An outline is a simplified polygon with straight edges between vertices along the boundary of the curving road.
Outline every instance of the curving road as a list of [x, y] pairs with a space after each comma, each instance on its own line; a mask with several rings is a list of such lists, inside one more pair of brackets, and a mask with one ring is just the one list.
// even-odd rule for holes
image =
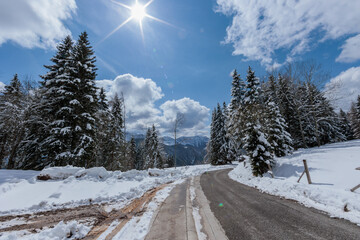
[[202, 175], [200, 181], [202, 189], [210, 203], [210, 207], [216, 218], [217, 218], [229, 239], [244, 239], [248, 240], [253, 239], [284, 239], [288, 240], [293, 239], [322, 239], [326, 240], [333, 239], [342, 239], [347, 240], [354, 239], [360, 239], [360, 227], [347, 221], [338, 219], [333, 219], [319, 211], [314, 209], [305, 207], [293, 201], [288, 200], [262, 193], [255, 189], [231, 180], [228, 176], [229, 169], [220, 171], [210, 172]]

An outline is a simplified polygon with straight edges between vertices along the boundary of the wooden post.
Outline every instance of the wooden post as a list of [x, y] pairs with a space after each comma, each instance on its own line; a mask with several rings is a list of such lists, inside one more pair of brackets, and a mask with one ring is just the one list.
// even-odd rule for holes
[[304, 170], [297, 182], [299, 183], [301, 179], [305, 173], [305, 170]]
[[360, 184], [351, 189], [351, 192], [353, 192], [357, 189], [360, 188]]
[[305, 169], [305, 170], [307, 177], [308, 183], [311, 184], [312, 183], [311, 180], [310, 175], [307, 164], [306, 160], [304, 159], [303, 161]]
[[[356, 186], [349, 191], [353, 192], [357, 189], [360, 188], [360, 184]], [[360, 170], [360, 167], [359, 167], [354, 170]]]

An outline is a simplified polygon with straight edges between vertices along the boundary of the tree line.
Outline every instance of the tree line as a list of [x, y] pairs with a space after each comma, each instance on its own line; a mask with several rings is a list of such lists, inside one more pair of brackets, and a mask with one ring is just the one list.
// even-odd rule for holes
[[35, 87], [29, 81], [22, 83], [16, 74], [0, 95], [0, 167], [11, 169], [41, 169], [47, 166], [61, 166], [70, 165], [89, 168], [90, 167], [102, 166], [109, 170], [117, 170], [144, 169], [156, 167], [161, 168], [172, 165], [171, 160], [163, 152], [155, 125], [148, 129], [145, 140], [137, 144], [133, 138], [127, 143], [125, 133], [125, 123], [124, 100], [116, 94], [108, 100], [104, 90], [97, 88], [95, 84], [96, 70], [96, 58], [86, 32], [82, 32], [75, 43], [68, 35], [62, 42], [58, 44], [56, 53], [51, 59], [52, 64], [45, 66], [47, 73], [43, 76], [39, 87]]
[[254, 71], [249, 67], [245, 82], [235, 70], [232, 75], [231, 101], [229, 105], [218, 106], [213, 110], [210, 137], [207, 149], [207, 155], [208, 161], [215, 165], [222, 164], [237, 160], [244, 161], [244, 155], [249, 156], [254, 176], [261, 176], [268, 171], [275, 164], [274, 157], [281, 157], [292, 153], [293, 149], [313, 147], [336, 142], [360, 138], [360, 95], [357, 100], [357, 104], [353, 103], [350, 111], [346, 113], [342, 110], [337, 114], [330, 102], [319, 88], [318, 81], [322, 76], [317, 65], [304, 63], [294, 66], [288, 65], [284, 73], [270, 74], [266, 82], [261, 82], [255, 75]]

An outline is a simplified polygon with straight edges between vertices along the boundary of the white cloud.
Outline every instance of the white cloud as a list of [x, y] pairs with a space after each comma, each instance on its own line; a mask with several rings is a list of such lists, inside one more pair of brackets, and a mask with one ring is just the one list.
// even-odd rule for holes
[[155, 106], [155, 102], [163, 98], [164, 96], [160, 87], [156, 85], [156, 83], [150, 79], [136, 77], [130, 74], [118, 75], [114, 80], [101, 80], [97, 81], [97, 85], [105, 89], [109, 97], [112, 97], [117, 92], [120, 96], [123, 91], [126, 107], [126, 117], [127, 128], [130, 132], [145, 133], [146, 129], [154, 124], [158, 127], [161, 133], [165, 135], [171, 135], [173, 122], [177, 112], [182, 112], [185, 116], [185, 120], [181, 128], [180, 135], [186, 136], [203, 135], [208, 135], [209, 129], [208, 131], [207, 121], [209, 117], [209, 109], [194, 100], [187, 98], [176, 100], [167, 101], [158, 108]]
[[11, 41], [16, 43], [23, 47], [30, 48], [38, 47], [43, 48], [54, 47], [58, 41], [71, 34], [71, 32], [64, 26], [63, 21], [70, 18], [75, 12], [77, 7], [75, 0], [63, 0], [59, 1], [49, 0], [38, 0], [34, 1], [24, 0], [4, 0], [0, 2], [0, 45], [8, 41]]
[[0, 92], [2, 92], [5, 88], [6, 85], [2, 82], [0, 80]]
[[167, 126], [165, 130], [169, 133], [173, 130], [173, 126], [177, 113], [181, 113], [184, 114], [184, 120], [179, 129], [181, 129], [180, 133], [187, 136], [204, 135], [204, 134], [208, 135], [208, 126], [206, 126], [207, 121], [209, 118], [209, 112], [210, 110], [206, 107], [201, 105], [200, 103], [189, 98], [181, 98], [183, 99], [167, 101], [159, 107], [163, 111], [163, 115], [161, 117], [163, 126]]
[[357, 35], [346, 40], [345, 44], [341, 47], [342, 49], [342, 51], [336, 60], [338, 62], [353, 62], [360, 59], [360, 34]]
[[360, 95], [360, 66], [358, 67], [353, 67], [341, 73], [336, 77], [331, 79], [330, 82], [326, 84], [325, 89], [326, 95], [329, 99], [333, 101], [333, 103], [337, 110], [341, 108], [345, 111], [349, 111], [352, 101], [356, 101], [358, 95]]
[[[227, 35], [224, 41], [227, 44], [233, 44], [234, 49], [233, 54], [246, 56], [246, 60], [259, 60], [264, 65], [269, 66], [274, 64], [274, 52], [277, 50], [289, 50], [288, 59], [309, 50], [312, 44], [312, 38], [318, 33], [323, 34], [321, 41], [329, 39], [337, 39], [352, 34], [360, 34], [360, 15], [357, 10], [360, 9], [360, 1], [319, 0], [315, 1], [311, 0], [268, 0], [264, 1], [256, 0], [217, 0], [217, 11], [229, 16], [233, 16], [233, 20], [231, 25], [227, 27]], [[349, 43], [342, 49], [348, 51], [354, 44]], [[349, 62], [356, 55], [348, 55], [343, 53]]]

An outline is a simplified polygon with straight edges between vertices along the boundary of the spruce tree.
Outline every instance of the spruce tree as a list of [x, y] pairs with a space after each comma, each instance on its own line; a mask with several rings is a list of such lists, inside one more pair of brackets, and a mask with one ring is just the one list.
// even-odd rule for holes
[[[71, 37], [67, 36], [57, 47], [57, 52], [51, 60], [53, 65], [44, 66], [49, 70], [42, 78], [40, 91], [41, 97], [39, 106], [44, 124], [41, 133], [43, 136], [39, 139], [42, 153], [45, 157], [44, 161], [52, 165], [59, 166], [70, 164], [75, 164], [74, 160], [75, 156], [73, 150], [76, 143], [74, 143], [75, 131], [74, 123], [76, 123], [77, 118], [75, 110], [77, 105], [81, 105], [76, 96], [80, 91], [71, 73], [74, 64], [73, 53], [73, 43]], [[32, 140], [35, 140], [37, 136], [34, 135]]]
[[271, 153], [278, 157], [285, 156], [292, 153], [293, 148], [292, 147], [292, 142], [291, 135], [286, 131], [287, 127], [286, 123], [284, 119], [281, 114], [279, 109], [275, 102], [271, 101], [270, 97], [266, 103], [266, 117], [265, 115], [266, 123], [266, 130], [267, 140], [271, 146]]
[[150, 127], [147, 131], [146, 137], [144, 141], [144, 155], [143, 153], [144, 159], [144, 169], [155, 168], [163, 168], [163, 157], [162, 150], [159, 144], [159, 142], [158, 135], [154, 124], [151, 129]]
[[108, 139], [106, 148], [107, 154], [107, 165], [110, 170], [125, 170], [127, 166], [126, 166], [124, 153], [126, 149], [125, 148], [125, 138], [123, 128], [122, 102], [116, 93], [111, 102], [111, 111], [108, 135], [107, 137]]
[[351, 126], [354, 133], [354, 138], [359, 139], [360, 137], [360, 94], [357, 99], [357, 102], [352, 104], [350, 111], [350, 116]]
[[339, 114], [340, 128], [342, 133], [346, 138], [346, 140], [352, 140], [354, 136], [353, 136], [354, 134], [352, 130], [350, 122], [346, 113], [341, 109], [340, 110]]
[[137, 160], [137, 152], [136, 143], [134, 137], [132, 137], [129, 144], [129, 152], [127, 162], [127, 170], [135, 169], [136, 168]]
[[96, 166], [103, 166], [109, 169], [109, 165], [108, 167], [110, 153], [109, 152], [109, 144], [111, 141], [110, 137], [112, 133], [112, 118], [108, 101], [107, 101], [104, 89], [101, 87], [99, 94], [99, 107], [97, 113], [97, 117], [98, 123], [97, 121], [96, 142], [96, 149], [97, 147], [96, 154]]
[[237, 156], [236, 153], [236, 149], [235, 145], [231, 139], [229, 132], [228, 125], [229, 127], [230, 117], [228, 107], [225, 102], [223, 104], [222, 113], [224, 121], [225, 134], [224, 139], [225, 137], [225, 143], [223, 148], [224, 150], [222, 151], [226, 152], [226, 158], [225, 156], [226, 162], [232, 163], [232, 161], [235, 161]]
[[234, 70], [233, 77], [231, 92], [231, 97], [232, 95], [231, 101], [229, 107], [229, 111], [228, 115], [229, 115], [226, 127], [227, 127], [227, 136], [229, 140], [229, 148], [231, 149], [231, 153], [229, 157], [235, 160], [240, 159], [241, 155], [241, 149], [243, 144], [242, 142], [244, 127], [245, 127], [244, 122], [244, 115], [243, 111], [244, 101], [246, 89], [246, 85], [240, 77], [236, 70]]
[[7, 168], [12, 169], [16, 167], [16, 159], [18, 152], [19, 147], [25, 133], [24, 123], [25, 117], [25, 103], [24, 94], [22, 90], [22, 85], [19, 79], [17, 74], [15, 74], [9, 85], [6, 85], [2, 95], [0, 95], [0, 138], [1, 136], [0, 145], [0, 168], [6, 158], [7, 160]]
[[95, 84], [96, 70], [94, 53], [88, 40], [88, 36], [86, 32], [81, 33], [77, 42], [73, 49], [73, 64], [71, 74], [71, 76], [76, 84], [77, 90], [75, 93], [74, 100], [69, 104], [72, 104], [74, 108], [75, 118], [73, 124], [75, 131], [71, 144], [76, 160], [77, 165], [88, 167], [94, 165], [95, 149], [96, 117], [96, 112], [98, 108], [97, 91]]
[[247, 77], [247, 91], [245, 95], [245, 103], [246, 119], [245, 135], [243, 139], [244, 144], [244, 148], [249, 156], [254, 176], [261, 176], [268, 171], [268, 166], [273, 163], [273, 157], [271, 153], [271, 146], [267, 140], [265, 133], [263, 119], [264, 115], [264, 107], [261, 106], [260, 96], [261, 90], [259, 85], [260, 85], [258, 78], [256, 78], [255, 74], [249, 66]]

